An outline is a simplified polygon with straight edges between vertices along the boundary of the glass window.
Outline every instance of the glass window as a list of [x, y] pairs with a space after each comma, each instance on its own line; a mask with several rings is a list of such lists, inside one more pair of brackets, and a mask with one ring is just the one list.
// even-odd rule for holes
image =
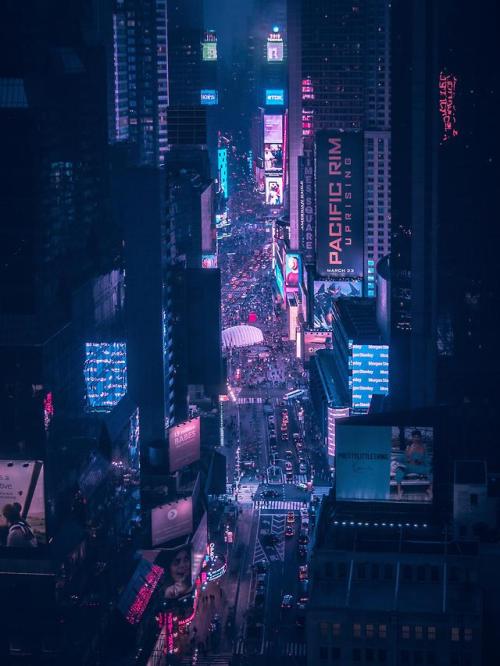
[[409, 639], [410, 637], [410, 629], [409, 625], [403, 625], [401, 628], [401, 635], [403, 639]]
[[333, 661], [337, 661], [340, 660], [341, 656], [341, 652], [340, 648], [336, 647], [333, 647], [332, 650], [332, 659]]
[[335, 623], [332, 625], [333, 631], [333, 636], [336, 637], [340, 636], [341, 632], [341, 627], [340, 623]]
[[427, 639], [430, 640], [435, 640], [436, 638], [436, 627], [434, 626], [428, 626], [427, 629]]
[[455, 642], [459, 641], [460, 639], [460, 628], [456, 627], [452, 627], [451, 630], [451, 640]]
[[323, 638], [327, 638], [328, 636], [328, 623], [324, 622], [320, 622], [320, 636]]
[[381, 624], [380, 626], [379, 624], [378, 630], [379, 638], [386, 638], [387, 636], [387, 625], [383, 624]]
[[402, 650], [400, 653], [400, 659], [401, 663], [406, 664], [408, 664], [410, 660], [410, 655], [409, 651], [405, 650]]
[[320, 646], [319, 651], [319, 659], [323, 661], [328, 660], [328, 648], [325, 646]]
[[365, 652], [365, 658], [366, 662], [368, 662], [372, 663], [374, 660], [374, 650], [371, 648], [367, 648]]
[[415, 639], [420, 640], [423, 638], [423, 627], [418, 625], [416, 626], [415, 627]]
[[353, 624], [353, 637], [356, 638], [360, 638], [361, 636], [361, 625], [359, 624]]
[[379, 663], [385, 663], [387, 660], [387, 650], [383, 649], [379, 649], [378, 652], [378, 659]]
[[352, 652], [353, 663], [354, 662], [360, 662], [361, 660], [361, 650], [358, 648], [354, 648]]
[[372, 624], [367, 624], [366, 627], [366, 637], [369, 638], [373, 638], [374, 636], [374, 625]]
[[472, 639], [472, 628], [468, 628], [468, 627], [464, 629], [464, 640], [467, 641], [471, 641]]

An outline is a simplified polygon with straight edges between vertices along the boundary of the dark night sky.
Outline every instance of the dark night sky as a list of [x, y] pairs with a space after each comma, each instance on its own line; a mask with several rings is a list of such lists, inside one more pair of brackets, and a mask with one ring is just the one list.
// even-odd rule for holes
[[219, 45], [218, 47], [226, 66], [230, 63], [232, 48], [234, 41], [240, 39], [242, 40], [245, 35], [247, 26], [247, 18], [253, 9], [253, 0], [205, 0], [204, 7], [206, 29], [214, 29], [218, 36]]

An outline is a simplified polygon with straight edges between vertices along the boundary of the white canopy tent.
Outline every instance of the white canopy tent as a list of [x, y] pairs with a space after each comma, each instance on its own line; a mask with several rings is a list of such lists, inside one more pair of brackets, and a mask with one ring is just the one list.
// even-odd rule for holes
[[222, 343], [224, 351], [233, 348], [245, 347], [263, 343], [263, 335], [261, 329], [253, 326], [245, 325], [239, 325], [222, 330]]

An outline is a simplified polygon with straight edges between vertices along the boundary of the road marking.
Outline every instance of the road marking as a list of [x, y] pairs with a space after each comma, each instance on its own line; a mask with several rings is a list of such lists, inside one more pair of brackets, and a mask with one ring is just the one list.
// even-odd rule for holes
[[268, 510], [277, 511], [275, 510], [284, 511], [298, 511], [303, 508], [308, 506], [308, 501], [305, 502], [297, 501], [278, 500], [274, 501], [258, 500], [254, 502], [255, 509], [256, 507], [262, 512]]
[[305, 657], [307, 653], [306, 644], [304, 643], [287, 643], [281, 646], [281, 655], [286, 656], [301, 656]]

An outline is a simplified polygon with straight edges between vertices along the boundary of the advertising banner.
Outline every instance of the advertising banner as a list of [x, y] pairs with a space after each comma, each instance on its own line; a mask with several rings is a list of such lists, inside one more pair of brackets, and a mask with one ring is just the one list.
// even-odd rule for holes
[[255, 170], [255, 174], [257, 185], [258, 192], [263, 193], [265, 193], [265, 173], [264, 169], [257, 166], [256, 166]]
[[312, 265], [315, 261], [315, 194], [314, 171], [314, 154], [310, 140], [304, 140], [304, 155], [299, 158], [299, 239], [303, 258], [305, 265]]
[[336, 500], [352, 500], [404, 502], [415, 503], [431, 503], [433, 495], [433, 428], [426, 426], [357, 426], [336, 424]]
[[2, 511], [1, 518], [0, 544], [3, 546], [21, 548], [31, 548], [46, 542], [46, 530], [44, 488], [44, 467], [41, 461], [12, 460], [0, 460], [0, 506]]
[[287, 292], [297, 292], [300, 284], [302, 280], [301, 259], [300, 255], [296, 253], [286, 254], [285, 265], [285, 287]]
[[350, 381], [352, 392], [352, 408], [355, 410], [367, 410], [370, 405], [372, 394], [388, 394], [389, 388], [389, 347], [386, 345], [352, 345], [352, 374]]
[[202, 57], [203, 61], [217, 61], [217, 41], [204, 41], [202, 44]]
[[159, 546], [177, 538], [188, 535], [192, 532], [193, 526], [193, 505], [192, 496], [186, 499], [183, 499], [153, 508], [151, 512], [151, 525], [152, 543], [153, 547]]
[[193, 588], [191, 569], [191, 547], [187, 544], [174, 549], [162, 549], [155, 562], [164, 570], [165, 582], [165, 598], [172, 600], [179, 599], [191, 593]]
[[206, 254], [202, 255], [202, 268], [206, 269], [210, 269], [217, 268], [217, 255], [215, 254]]
[[268, 115], [267, 113], [264, 117], [264, 144], [283, 144], [283, 116], [279, 114]]
[[275, 269], [275, 274], [276, 282], [279, 292], [284, 300], [285, 296], [285, 292], [283, 278], [279, 265], [276, 262]]
[[314, 281], [313, 311], [315, 328], [327, 328], [332, 326], [333, 316], [333, 305], [335, 301], [342, 297], [362, 297], [362, 280], [332, 281], [323, 281]]
[[127, 391], [127, 357], [126, 342], [86, 342], [85, 347], [85, 355], [84, 376], [86, 387], [87, 403], [90, 411], [110, 411], [121, 399]]
[[266, 204], [272, 206], [279, 206], [283, 204], [282, 195], [282, 180], [283, 180], [281, 176], [265, 176], [265, 196]]
[[264, 167], [266, 172], [278, 171], [281, 172], [283, 168], [283, 157], [282, 144], [264, 144]]
[[320, 349], [324, 349], [328, 341], [332, 341], [332, 331], [306, 331], [304, 333], [304, 362], [308, 362], [313, 354]]
[[207, 512], [205, 512], [194, 535], [193, 534], [191, 549], [191, 569], [192, 583], [194, 583], [198, 575], [200, 574], [203, 562], [206, 552], [208, 541]]
[[269, 35], [267, 42], [267, 62], [282, 62], [284, 58], [284, 50], [283, 41], [279, 33], [275, 33]]
[[218, 91], [211, 89], [203, 89], [200, 93], [200, 101], [201, 105], [218, 105]]
[[265, 92], [265, 102], [266, 106], [271, 106], [275, 105], [282, 106], [284, 103], [284, 89], [267, 89]]
[[191, 420], [169, 428], [169, 456], [170, 472], [174, 472], [200, 459], [200, 417]]
[[336, 441], [336, 420], [342, 418], [347, 418], [350, 414], [350, 408], [341, 408], [327, 407], [327, 444], [328, 462], [332, 467], [335, 463]]
[[316, 133], [316, 207], [317, 218], [316, 241], [316, 267], [319, 274], [326, 277], [363, 277], [364, 221], [363, 162], [363, 135], [359, 133], [346, 133], [328, 130]]

